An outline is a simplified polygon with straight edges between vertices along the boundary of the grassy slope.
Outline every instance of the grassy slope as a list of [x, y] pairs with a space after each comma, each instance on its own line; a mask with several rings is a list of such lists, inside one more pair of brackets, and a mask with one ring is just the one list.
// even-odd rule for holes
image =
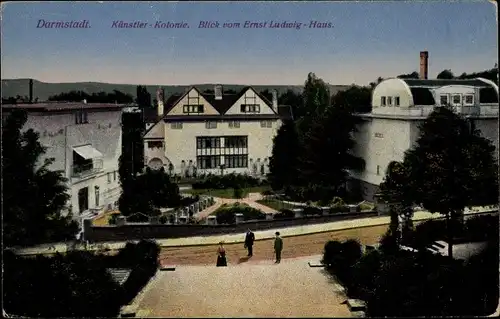
[[[84, 91], [90, 94], [103, 91], [111, 93], [114, 89], [136, 97], [136, 84], [115, 84], [96, 82], [55, 83], [47, 83], [34, 80], [33, 91], [33, 98], [38, 98], [40, 102], [46, 100], [50, 96], [75, 90], [79, 90]], [[16, 95], [25, 96], [29, 96], [29, 79], [2, 79], [2, 97], [6, 98], [11, 97], [15, 97]], [[252, 85], [258, 91], [277, 89], [279, 95], [290, 89], [296, 92], [300, 92], [303, 86], [297, 85]], [[168, 98], [171, 94], [184, 92], [188, 86], [180, 86], [167, 85], [162, 86], [165, 90], [165, 94]], [[226, 84], [222, 86], [226, 89], [232, 89], [236, 91], [242, 89], [245, 85], [236, 85]], [[196, 84], [194, 85], [202, 90], [209, 89], [213, 89], [215, 84]], [[156, 85], [150, 85], [146, 86], [154, 99], [156, 90], [160, 84]], [[331, 85], [331, 90], [332, 94], [348, 87], [343, 85], [339, 86], [335, 85]]]

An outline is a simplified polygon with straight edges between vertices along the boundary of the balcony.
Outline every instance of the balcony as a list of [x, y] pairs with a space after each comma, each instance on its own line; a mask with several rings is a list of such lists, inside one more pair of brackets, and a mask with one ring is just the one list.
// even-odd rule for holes
[[93, 159], [92, 162], [84, 164], [78, 165], [73, 165], [71, 168], [71, 177], [74, 178], [84, 178], [98, 173], [102, 171], [103, 167], [103, 160], [101, 159]]

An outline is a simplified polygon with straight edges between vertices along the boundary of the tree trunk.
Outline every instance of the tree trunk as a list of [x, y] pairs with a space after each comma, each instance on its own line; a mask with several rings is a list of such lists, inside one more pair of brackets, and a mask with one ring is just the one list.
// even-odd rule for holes
[[448, 257], [451, 259], [453, 259], [453, 234], [451, 224], [451, 213], [447, 213], [447, 228], [448, 246]]

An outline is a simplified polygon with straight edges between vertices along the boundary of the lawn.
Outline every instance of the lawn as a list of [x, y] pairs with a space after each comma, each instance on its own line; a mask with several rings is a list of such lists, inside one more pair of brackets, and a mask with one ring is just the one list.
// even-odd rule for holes
[[[196, 189], [184, 190], [181, 192], [196, 195], [207, 195], [215, 197], [224, 198], [234, 198], [234, 189], [230, 188], [226, 189]], [[242, 194], [244, 198], [250, 193], [261, 193], [265, 191], [270, 190], [270, 186], [258, 186], [256, 187], [242, 188]]]
[[282, 201], [275, 199], [261, 199], [263, 200], [258, 200], [257, 202], [263, 205], [271, 208], [275, 210], [279, 211], [282, 209], [288, 209], [301, 208], [300, 206], [296, 206], [291, 204], [285, 203]]

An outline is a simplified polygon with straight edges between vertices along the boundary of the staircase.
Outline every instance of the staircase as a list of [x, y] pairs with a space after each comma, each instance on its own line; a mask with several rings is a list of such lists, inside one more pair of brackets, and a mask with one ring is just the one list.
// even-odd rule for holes
[[434, 254], [439, 254], [443, 256], [447, 256], [448, 254], [448, 245], [446, 242], [442, 241], [435, 241], [435, 242], [431, 244], [431, 246], [426, 248], [426, 249]]

